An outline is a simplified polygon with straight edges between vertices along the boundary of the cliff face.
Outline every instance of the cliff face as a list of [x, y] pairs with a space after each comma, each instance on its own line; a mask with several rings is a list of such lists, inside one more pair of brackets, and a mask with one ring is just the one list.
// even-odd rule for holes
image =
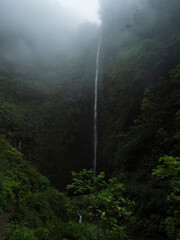
[[[100, 14], [102, 21], [100, 28], [101, 36], [101, 44], [99, 66], [97, 116], [98, 143], [97, 148], [97, 185], [93, 186], [93, 171], [85, 170], [93, 168], [93, 123], [94, 85], [97, 49], [99, 38], [99, 28], [93, 24], [85, 23], [79, 30], [72, 48], [49, 60], [23, 63], [1, 57], [0, 72], [0, 135], [0, 160], [0, 212], [7, 207], [15, 205], [13, 220], [19, 221], [21, 228], [14, 225], [9, 234], [23, 234], [28, 232], [29, 239], [60, 239], [58, 238], [96, 240], [100, 236], [104, 239], [136, 239], [162, 239], [177, 240], [179, 192], [178, 173], [180, 145], [180, 0], [154, 0], [138, 1], [102, 0]], [[73, 173], [73, 184], [69, 185], [71, 191], [68, 196], [77, 195], [71, 200], [51, 187], [49, 181], [35, 170], [33, 165], [50, 180], [57, 188], [65, 190], [67, 183], [71, 183], [71, 172], [86, 169], [79, 173]], [[0, 33], [0, 44], [1, 50], [9, 36]], [[78, 225], [77, 220], [82, 211], [84, 224]], [[21, 37], [17, 35], [15, 39], [15, 46]], [[13, 38], [7, 45], [13, 48]], [[100, 170], [106, 172], [99, 175]], [[16, 150], [23, 152], [24, 156]], [[17, 239], [12, 235], [12, 240]], [[7, 178], [4, 173], [8, 173]]]
[[[120, 176], [121, 181], [125, 182], [128, 189], [127, 194], [136, 201], [136, 216], [142, 220], [153, 219], [153, 212], [158, 211], [159, 217], [167, 208], [158, 209], [159, 204], [163, 204], [165, 199], [163, 183], [160, 188], [158, 182], [152, 178], [152, 169], [157, 166], [159, 158], [164, 155], [171, 155], [175, 157], [180, 154], [179, 141], [179, 129], [180, 89], [179, 67], [180, 59], [180, 28], [178, 10], [180, 6], [178, 1], [152, 1], [145, 1], [142, 6], [141, 0], [137, 5], [133, 5], [130, 0], [121, 4], [120, 1], [102, 1], [102, 39], [101, 62], [101, 74], [99, 90], [99, 158], [101, 159], [104, 170], [110, 175]], [[163, 230], [158, 227], [161, 221], [156, 219], [151, 231], [156, 232], [161, 235]], [[148, 202], [148, 205], [142, 203], [142, 199]], [[130, 9], [128, 4], [132, 4]], [[157, 197], [157, 202], [153, 201]]]
[[[172, 139], [176, 131], [176, 114], [179, 107], [177, 99], [172, 99], [177, 97], [178, 80], [174, 84], [172, 73], [177, 76], [179, 70], [180, 52], [180, 27], [178, 19], [177, 9], [180, 4], [176, 1], [163, 1], [163, 3], [146, 1], [144, 3], [138, 2], [134, 5], [131, 0], [124, 3], [120, 1], [102, 1], [102, 8], [101, 12], [102, 22], [101, 72], [99, 106], [100, 110], [100, 116], [99, 123], [100, 127], [101, 149], [99, 153], [102, 157], [106, 171], [107, 170], [114, 167], [115, 171], [120, 168], [128, 170], [129, 169], [135, 170], [139, 168], [139, 164], [146, 162], [146, 155], [154, 154], [151, 161], [153, 165], [161, 154], [177, 153], [173, 146]], [[157, 138], [163, 130], [169, 137], [169, 147], [161, 145]]]

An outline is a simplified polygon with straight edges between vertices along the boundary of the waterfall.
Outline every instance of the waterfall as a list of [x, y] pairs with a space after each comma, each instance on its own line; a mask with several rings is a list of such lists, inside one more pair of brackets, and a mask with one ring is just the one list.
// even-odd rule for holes
[[83, 223], [82, 222], [82, 215], [78, 214], [79, 216], [79, 224]]
[[96, 59], [96, 66], [95, 83], [95, 87], [94, 104], [94, 159], [93, 163], [94, 177], [96, 177], [96, 173], [97, 159], [97, 106], [98, 90], [98, 84], [99, 68], [99, 62], [100, 50], [101, 42], [100, 40], [98, 47]]

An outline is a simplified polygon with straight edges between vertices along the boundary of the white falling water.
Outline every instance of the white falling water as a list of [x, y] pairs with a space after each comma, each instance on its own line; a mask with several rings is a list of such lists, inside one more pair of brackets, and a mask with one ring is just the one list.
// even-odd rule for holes
[[83, 223], [82, 222], [82, 215], [78, 214], [79, 216], [79, 224]]
[[95, 89], [94, 106], [94, 161], [93, 163], [94, 177], [96, 177], [96, 173], [97, 159], [97, 106], [98, 90], [98, 84], [99, 68], [99, 62], [100, 50], [101, 42], [99, 42], [97, 53], [96, 62], [96, 67], [95, 84]]

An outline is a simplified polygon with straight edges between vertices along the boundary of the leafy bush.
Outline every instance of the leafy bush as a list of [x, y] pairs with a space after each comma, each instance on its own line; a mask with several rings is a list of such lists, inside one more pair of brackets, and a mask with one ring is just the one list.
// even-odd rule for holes
[[[67, 187], [70, 192], [78, 195], [78, 198], [73, 200], [74, 206], [74, 210], [78, 216], [79, 213], [84, 216], [85, 221], [89, 221], [94, 222], [101, 224], [109, 235], [111, 239], [127, 239], [126, 230], [126, 223], [130, 220], [131, 216], [131, 212], [130, 210], [133, 204], [130, 200], [123, 197], [124, 185], [119, 182], [116, 178], [110, 179], [106, 182], [104, 173], [100, 173], [97, 177], [93, 177], [93, 171], [82, 170], [84, 171], [77, 173], [73, 173], [73, 183]], [[93, 183], [95, 184], [93, 188]]]
[[34, 232], [31, 230], [25, 227], [19, 228], [21, 227], [15, 226], [11, 226], [11, 227], [8, 234], [8, 239], [11, 240], [39, 240], [34, 236]]
[[22, 198], [18, 200], [16, 206], [15, 211], [13, 214], [13, 219], [16, 220], [26, 226], [32, 228], [39, 228], [44, 226], [49, 222], [58, 217], [60, 219], [66, 219], [68, 214], [67, 211], [67, 205], [68, 201], [64, 194], [59, 193], [58, 191], [50, 187], [47, 191], [43, 192], [35, 192], [37, 193], [30, 192], [27, 194]]
[[68, 223], [62, 222], [57, 222], [52, 226], [51, 231], [51, 236], [52, 240], [57, 240], [61, 239], [66, 240], [64, 239], [73, 240], [96, 240], [100, 239], [102, 240], [106, 240], [107, 238], [105, 234], [101, 228], [96, 226], [92, 224], [87, 223], [83, 223], [79, 224], [74, 222], [66, 222]]
[[167, 187], [167, 196], [165, 200], [167, 207], [166, 217], [162, 220], [161, 224], [161, 228], [164, 228], [167, 234], [168, 238], [168, 239], [172, 240], [179, 239], [180, 237], [180, 222], [179, 218], [180, 212], [180, 199], [179, 195], [180, 189], [180, 158], [177, 157], [175, 158], [171, 156], [164, 156], [159, 159], [160, 165], [157, 166], [157, 168], [153, 170], [153, 175], [157, 175], [165, 181], [166, 181]]

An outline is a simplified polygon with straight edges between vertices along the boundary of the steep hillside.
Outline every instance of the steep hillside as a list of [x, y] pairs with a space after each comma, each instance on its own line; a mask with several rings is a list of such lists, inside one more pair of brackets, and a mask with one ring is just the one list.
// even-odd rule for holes
[[[121, 181], [127, 184], [127, 196], [134, 199], [136, 203], [136, 215], [140, 220], [140, 226], [143, 220], [144, 227], [137, 228], [137, 231], [142, 231], [142, 234], [149, 235], [154, 239], [156, 235], [162, 236], [163, 228], [162, 219], [167, 210], [167, 205], [165, 204], [166, 192], [168, 191], [162, 182], [157, 182], [152, 176], [152, 169], [157, 166], [159, 158], [165, 155], [170, 155], [176, 157], [180, 155], [179, 136], [180, 83], [180, 33], [179, 14], [180, 8], [179, 1], [146, 1], [142, 4], [140, 0], [136, 5], [129, 1], [123, 3], [115, 1], [102, 1], [102, 8], [101, 12], [102, 20], [102, 37], [101, 74], [99, 108], [100, 114], [99, 121], [100, 135], [99, 157], [103, 163], [102, 165], [104, 169], [109, 175], [120, 176]], [[147, 232], [144, 233], [145, 226]]]
[[[81, 25], [76, 34], [62, 35], [67, 51], [61, 51], [56, 55], [48, 55], [50, 49], [28, 62], [7, 58], [7, 50], [15, 49], [12, 55], [18, 51], [17, 44], [23, 36], [17, 34], [12, 38], [12, 33], [0, 31], [0, 71], [0, 207], [1, 221], [0, 232], [2, 239], [13, 240], [119, 240], [127, 239], [140, 240], [179, 240], [180, 236], [180, 202], [179, 195], [180, 183], [179, 178], [180, 154], [180, 0], [129, 0], [125, 1], [115, 0], [101, 0], [100, 16], [103, 23], [99, 26], [87, 22]], [[98, 42], [100, 42], [99, 75], [98, 82], [98, 118], [97, 175], [92, 171], [93, 165], [93, 129], [94, 83]], [[25, 42], [31, 42], [27, 35]], [[4, 228], [9, 220], [10, 225]]]

